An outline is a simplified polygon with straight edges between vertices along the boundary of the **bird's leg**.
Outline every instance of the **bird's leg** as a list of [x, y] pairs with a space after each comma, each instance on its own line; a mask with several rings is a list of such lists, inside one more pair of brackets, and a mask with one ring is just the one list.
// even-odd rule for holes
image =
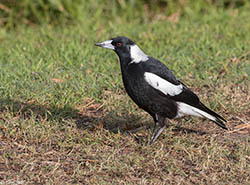
[[161, 117], [160, 116], [158, 120], [158, 116], [156, 115], [155, 125], [154, 128], [152, 136], [150, 142], [150, 144], [153, 144], [160, 135], [166, 126], [164, 122], [165, 120], [165, 118]]
[[[159, 125], [158, 119], [158, 115], [156, 113], [155, 116], [153, 118], [155, 123], [153, 131], [153, 134]], [[152, 134], [151, 141], [153, 136]]]
[[160, 135], [166, 126], [165, 125], [162, 127], [158, 127], [154, 132], [151, 138], [150, 144], [153, 144]]

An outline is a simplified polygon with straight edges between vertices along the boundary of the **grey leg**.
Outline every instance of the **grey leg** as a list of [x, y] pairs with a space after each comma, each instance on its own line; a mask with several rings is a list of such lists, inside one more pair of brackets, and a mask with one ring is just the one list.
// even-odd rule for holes
[[160, 117], [156, 115], [155, 127], [154, 128], [152, 136], [150, 142], [150, 144], [153, 144], [157, 139], [160, 135], [166, 126], [164, 122], [165, 120], [165, 118], [164, 117]]
[[[158, 119], [158, 115], [156, 114], [155, 114], [154, 118], [155, 126], [154, 124], [153, 134], [159, 125]], [[152, 137], [151, 138], [152, 140]]]

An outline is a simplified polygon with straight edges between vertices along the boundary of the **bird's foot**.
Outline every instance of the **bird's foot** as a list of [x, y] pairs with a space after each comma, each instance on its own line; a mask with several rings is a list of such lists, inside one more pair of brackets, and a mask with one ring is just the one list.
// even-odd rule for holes
[[153, 144], [160, 135], [166, 126], [165, 125], [156, 129], [154, 129], [153, 134], [150, 141], [150, 145]]

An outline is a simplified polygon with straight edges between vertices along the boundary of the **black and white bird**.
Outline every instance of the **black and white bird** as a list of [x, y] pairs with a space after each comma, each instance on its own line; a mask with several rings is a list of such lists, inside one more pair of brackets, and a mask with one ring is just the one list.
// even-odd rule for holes
[[165, 121], [166, 118], [173, 119], [182, 117], [187, 115], [196, 116], [209, 119], [224, 129], [227, 129], [224, 123], [226, 120], [216, 113], [205, 106], [199, 99], [196, 94], [174, 76], [170, 70], [162, 63], [158, 60], [145, 54], [133, 41], [125, 37], [117, 37], [106, 41], [95, 44], [101, 47], [110, 49], [115, 51], [118, 56], [119, 56], [123, 82], [126, 91], [133, 101], [142, 109], [149, 113], [152, 117], [155, 123], [153, 132], [150, 143], [154, 143], [166, 126]]

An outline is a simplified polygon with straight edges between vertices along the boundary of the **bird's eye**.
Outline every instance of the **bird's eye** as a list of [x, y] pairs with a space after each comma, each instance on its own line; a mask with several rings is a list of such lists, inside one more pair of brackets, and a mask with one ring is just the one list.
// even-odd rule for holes
[[116, 47], [121, 47], [122, 45], [122, 43], [118, 42], [117, 44], [116, 42]]

